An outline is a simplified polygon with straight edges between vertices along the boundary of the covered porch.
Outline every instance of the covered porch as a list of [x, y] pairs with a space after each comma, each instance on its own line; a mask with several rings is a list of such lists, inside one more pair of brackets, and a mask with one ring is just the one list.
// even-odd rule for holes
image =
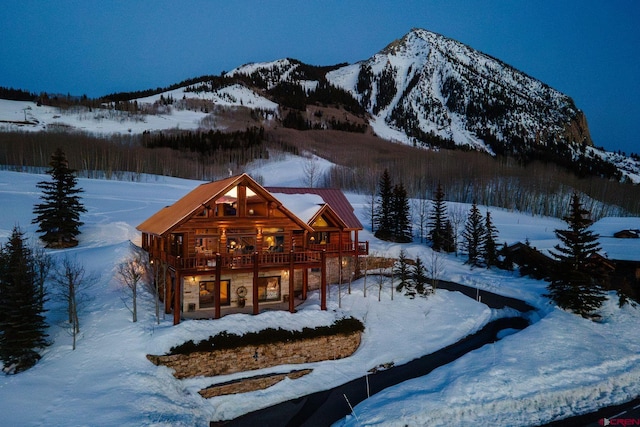
[[[194, 320], [215, 319], [216, 315], [215, 307], [211, 307], [209, 308], [202, 309], [195, 311], [187, 311], [182, 313], [182, 319]], [[270, 311], [288, 311], [290, 308], [290, 303], [288, 299], [285, 301], [264, 303], [260, 303], [259, 312], [258, 314]], [[247, 305], [243, 307], [235, 306], [221, 306], [221, 316], [224, 316], [232, 314], [254, 314], [252, 306]], [[295, 295], [293, 301], [294, 312], [295, 308], [306, 301], [300, 295]]]

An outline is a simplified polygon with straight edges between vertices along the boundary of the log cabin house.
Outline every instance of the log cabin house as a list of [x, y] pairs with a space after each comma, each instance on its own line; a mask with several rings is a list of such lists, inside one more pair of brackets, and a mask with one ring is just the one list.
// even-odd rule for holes
[[137, 227], [142, 234], [142, 248], [148, 252], [161, 293], [167, 314], [173, 312], [174, 325], [186, 317], [207, 317], [218, 318], [227, 313], [247, 310], [257, 315], [261, 310], [285, 308], [294, 313], [295, 306], [305, 300], [309, 290], [320, 290], [320, 307], [326, 311], [327, 283], [348, 280], [359, 271], [359, 256], [368, 255], [368, 242], [358, 242], [358, 232], [363, 228], [341, 190], [272, 187], [266, 189], [245, 173], [199, 186], [173, 204], [160, 210]]

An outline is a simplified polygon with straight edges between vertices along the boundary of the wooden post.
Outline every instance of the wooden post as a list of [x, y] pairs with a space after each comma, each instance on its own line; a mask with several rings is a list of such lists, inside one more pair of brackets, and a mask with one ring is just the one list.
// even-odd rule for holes
[[172, 283], [171, 285], [171, 280], [167, 281], [168, 266], [166, 262], [162, 260], [163, 273], [164, 295], [165, 314], [171, 314], [171, 289]]
[[301, 295], [302, 300], [306, 300], [307, 299], [308, 285], [309, 273], [309, 269], [305, 267], [303, 271], [303, 276], [302, 293], [302, 297]]
[[215, 309], [214, 318], [218, 320], [221, 316], [220, 288], [222, 262], [220, 253], [216, 253], [215, 260], [216, 258], [215, 274], [214, 293]]
[[359, 249], [358, 234], [358, 230], [355, 230], [354, 235], [355, 233], [354, 239], [355, 237], [354, 247], [355, 251], [354, 268], [354, 273], [355, 277], [359, 277], [361, 273], [360, 270], [360, 258]]
[[181, 300], [181, 284], [182, 278], [179, 271], [176, 271], [176, 276], [173, 293], [174, 300], [173, 315], [174, 320], [173, 322], [175, 326], [180, 323], [181, 312], [180, 308]]
[[323, 249], [321, 253], [321, 310], [327, 310], [327, 285], [326, 274], [327, 270], [326, 265], [326, 250]]
[[338, 262], [339, 266], [338, 283], [341, 284], [342, 282], [342, 256], [343, 247], [342, 249], [343, 241], [343, 234], [342, 229], [339, 233], [339, 253]]
[[258, 256], [258, 252], [254, 252], [253, 257], [253, 287], [252, 291], [253, 303], [253, 314], [255, 315], [259, 314], [259, 304], [258, 297], [259, 299], [258, 286], [259, 269]]
[[294, 278], [295, 274], [294, 265], [294, 255], [293, 251], [290, 252], [289, 275], [289, 311], [293, 314], [295, 311], [294, 298]]

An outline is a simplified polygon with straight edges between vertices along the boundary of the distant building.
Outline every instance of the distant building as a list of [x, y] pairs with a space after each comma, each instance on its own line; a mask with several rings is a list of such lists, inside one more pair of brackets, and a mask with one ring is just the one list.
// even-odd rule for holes
[[636, 230], [626, 229], [628, 230], [622, 230], [617, 232], [612, 235], [616, 238], [640, 238], [640, 230]]

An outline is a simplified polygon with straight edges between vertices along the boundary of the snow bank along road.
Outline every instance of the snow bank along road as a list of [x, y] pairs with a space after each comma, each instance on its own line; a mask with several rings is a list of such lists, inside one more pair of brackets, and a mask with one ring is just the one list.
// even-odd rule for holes
[[[530, 324], [523, 316], [502, 318], [490, 322], [479, 331], [451, 345], [407, 363], [356, 379], [335, 388], [311, 394], [257, 411], [245, 415], [230, 421], [212, 422], [210, 426], [244, 426], [248, 425], [275, 426], [328, 426], [351, 413], [351, 408], [371, 395], [404, 381], [426, 375], [433, 370], [457, 359], [467, 353], [497, 340], [499, 332], [505, 330], [522, 330]], [[442, 281], [439, 287], [454, 291], [459, 291], [472, 298], [479, 296], [482, 302], [493, 308], [510, 307], [522, 313], [534, 309], [523, 301], [449, 282]]]

